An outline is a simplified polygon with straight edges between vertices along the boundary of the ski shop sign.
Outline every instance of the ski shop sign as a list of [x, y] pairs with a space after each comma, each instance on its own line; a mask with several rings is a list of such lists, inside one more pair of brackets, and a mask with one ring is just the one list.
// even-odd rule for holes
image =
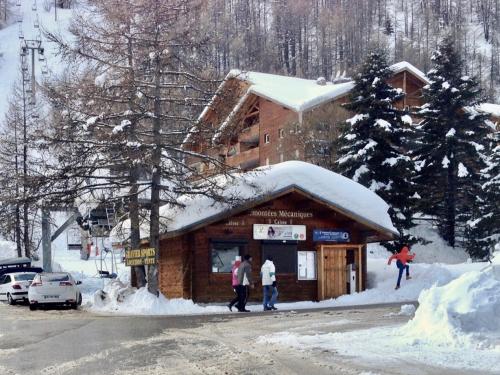
[[155, 248], [146, 248], [142, 249], [129, 249], [125, 250], [125, 266], [135, 266], [152, 265], [156, 264], [156, 252]]
[[306, 241], [306, 225], [283, 225], [261, 224], [253, 224], [253, 238], [256, 240], [283, 240]]
[[350, 242], [350, 235], [348, 231], [337, 229], [332, 230], [313, 230], [313, 242], [328, 242], [343, 243]]

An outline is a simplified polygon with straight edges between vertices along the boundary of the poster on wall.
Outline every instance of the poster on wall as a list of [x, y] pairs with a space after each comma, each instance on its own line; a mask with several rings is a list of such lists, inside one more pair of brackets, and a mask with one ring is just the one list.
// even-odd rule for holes
[[262, 224], [253, 224], [253, 239], [258, 240], [283, 240], [306, 241], [306, 225], [284, 225]]

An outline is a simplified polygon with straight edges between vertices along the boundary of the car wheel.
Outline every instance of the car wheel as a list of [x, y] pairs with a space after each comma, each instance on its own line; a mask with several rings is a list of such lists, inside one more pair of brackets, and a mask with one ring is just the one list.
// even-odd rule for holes
[[29, 307], [30, 310], [33, 311], [37, 309], [37, 308], [36, 304], [30, 304]]
[[82, 295], [80, 292], [78, 295], [77, 301], [77, 305], [80, 306], [82, 303]]
[[70, 306], [71, 309], [77, 310], [78, 308], [78, 304], [76, 303], [71, 303]]
[[7, 296], [7, 300], [9, 305], [15, 305], [16, 302], [8, 292]]

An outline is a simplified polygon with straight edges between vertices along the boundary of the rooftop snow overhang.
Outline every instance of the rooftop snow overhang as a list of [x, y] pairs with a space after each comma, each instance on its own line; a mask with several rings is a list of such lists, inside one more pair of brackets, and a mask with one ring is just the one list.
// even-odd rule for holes
[[289, 193], [295, 192], [304, 196], [363, 225], [369, 229], [375, 231], [378, 235], [372, 236], [373, 240], [370, 242], [376, 242], [386, 240], [392, 240], [400, 234], [392, 228], [386, 228], [370, 220], [365, 218], [338, 204], [324, 199], [314, 193], [310, 192], [303, 188], [293, 184], [276, 191], [269, 195], [261, 196], [255, 199], [247, 200], [241, 205], [223, 211], [172, 231], [163, 233], [160, 237], [161, 240], [177, 237], [212, 224], [225, 219], [239, 214], [255, 207], [259, 205], [278, 198]]

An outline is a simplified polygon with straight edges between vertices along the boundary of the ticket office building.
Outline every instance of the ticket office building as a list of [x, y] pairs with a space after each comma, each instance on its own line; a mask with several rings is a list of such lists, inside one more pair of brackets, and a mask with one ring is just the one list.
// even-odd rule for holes
[[231, 267], [235, 258], [247, 254], [252, 256], [253, 281], [257, 282], [256, 287], [250, 294], [250, 301], [261, 300], [260, 268], [267, 256], [272, 256], [276, 269], [280, 301], [317, 301], [364, 290], [366, 286], [367, 267], [366, 262], [366, 242], [392, 239], [393, 234], [375, 224], [346, 212], [333, 205], [296, 188], [291, 188], [255, 202], [220, 214], [177, 231], [164, 234], [160, 243], [159, 272], [160, 289], [169, 298], [183, 298], [192, 299], [196, 302], [221, 302], [230, 300], [234, 295], [231, 285]]

